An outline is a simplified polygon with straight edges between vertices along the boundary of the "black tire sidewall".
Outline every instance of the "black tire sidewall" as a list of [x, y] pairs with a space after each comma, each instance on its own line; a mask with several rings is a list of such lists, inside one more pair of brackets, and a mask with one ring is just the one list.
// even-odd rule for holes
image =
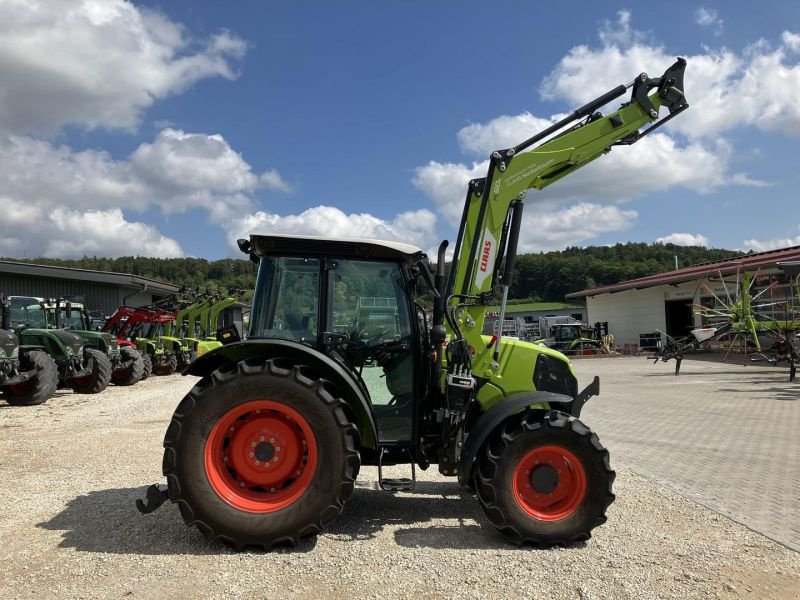
[[[593, 528], [605, 522], [605, 509], [615, 499], [610, 490], [615, 475], [607, 463], [608, 452], [599, 443], [595, 435], [579, 421], [561, 414], [553, 421], [547, 418], [541, 419], [531, 430], [524, 426], [510, 436], [497, 434], [493, 450], [487, 446], [483, 458], [484, 463], [479, 470], [476, 480], [478, 496], [487, 513], [497, 528], [518, 543], [524, 542], [545, 545], [588, 539]], [[525, 511], [514, 498], [514, 473], [519, 463], [529, 451], [542, 446], [558, 446], [571, 452], [580, 462], [586, 477], [586, 494], [578, 507], [571, 515], [556, 521], [548, 521], [537, 519]], [[503, 448], [496, 459], [490, 461], [489, 453], [496, 452]], [[488, 462], [494, 462], [495, 469], [487, 468]]]
[[[526, 431], [516, 440], [520, 443], [510, 446], [508, 454], [498, 461], [498, 483], [504, 491], [498, 496], [498, 503], [510, 513], [515, 513], [514, 519], [524, 523], [534, 518], [521, 508], [513, 496], [513, 480], [515, 471], [519, 462], [530, 451], [537, 447], [550, 445], [562, 447], [574, 454], [581, 464], [586, 477], [586, 494], [580, 505], [572, 515], [557, 521], [537, 521], [535, 528], [530, 528], [528, 533], [543, 535], [553, 534], [560, 535], [564, 532], [578, 529], [591, 528], [598, 512], [604, 509], [604, 501], [607, 488], [606, 475], [602, 460], [598, 461], [599, 455], [589, 451], [583, 439], [571, 436], [566, 437], [551, 429], [540, 435]], [[532, 437], [533, 444], [528, 443]]]
[[[218, 535], [223, 537], [235, 531], [237, 544], [260, 544], [266, 539], [296, 538], [307, 527], [315, 523], [334, 506], [341, 508], [342, 471], [347, 460], [345, 435], [332, 410], [313, 389], [302, 384], [291, 376], [276, 376], [266, 371], [258, 375], [238, 376], [216, 386], [196, 398], [196, 406], [181, 422], [179, 438], [174, 446], [176, 457], [175, 472], [180, 482], [182, 497], [186, 498], [193, 511], [193, 517], [205, 524]], [[208, 436], [213, 426], [231, 410], [253, 400], [269, 400], [287, 405], [301, 414], [312, 431], [317, 446], [317, 463], [313, 478], [303, 495], [287, 507], [270, 513], [249, 513], [235, 508], [219, 497], [209, 483], [205, 467], [205, 450]]]

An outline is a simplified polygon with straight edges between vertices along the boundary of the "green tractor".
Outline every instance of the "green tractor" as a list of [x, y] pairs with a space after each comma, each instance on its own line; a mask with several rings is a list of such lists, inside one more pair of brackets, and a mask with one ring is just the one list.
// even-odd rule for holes
[[111, 381], [112, 365], [108, 355], [112, 348], [116, 350], [116, 339], [90, 342], [77, 333], [55, 327], [48, 317], [48, 308], [42, 298], [23, 296], [10, 296], [10, 321], [19, 336], [22, 345], [43, 348], [54, 360], [58, 369], [59, 386], [71, 388], [78, 393], [95, 394], [103, 391]]
[[[528, 189], [542, 189], [620, 145], [630, 145], [688, 107], [682, 90], [685, 61], [681, 58], [658, 79], [639, 75], [630, 86], [619, 86], [517, 146], [492, 153], [487, 176], [470, 182], [449, 277], [445, 276], [446, 241], [439, 246], [436, 269], [421, 250], [404, 243], [254, 234], [238, 246], [259, 265], [248, 339], [214, 349], [195, 360], [184, 373], [202, 378], [178, 405], [165, 435], [162, 469], [168, 488], [151, 487], [138, 509], [149, 513], [167, 499], [177, 504], [186, 523], [236, 549], [293, 545], [320, 532], [336, 518], [352, 491], [361, 465], [376, 465], [379, 486], [388, 492], [414, 488], [416, 471], [438, 464], [438, 470], [473, 490], [489, 521], [513, 543], [548, 546], [589, 539], [592, 529], [606, 521], [606, 509], [614, 501], [609, 453], [579, 417], [586, 400], [600, 392], [598, 377], [581, 392], [570, 360], [558, 351], [522, 341], [482, 334], [486, 313], [501, 291], [500, 320], [502, 324], [522, 220], [522, 201]], [[631, 88], [631, 100], [606, 117], [596, 111]], [[387, 478], [386, 465], [409, 465], [409, 478]], [[418, 300], [429, 294], [434, 297], [431, 323]], [[382, 307], [370, 306], [365, 299], [394, 299]], [[669, 115], [659, 121], [659, 109], [668, 109]]]
[[195, 356], [201, 356], [210, 351], [220, 347], [224, 344], [239, 340], [238, 332], [230, 328], [219, 328], [219, 317], [223, 311], [236, 303], [238, 295], [242, 290], [233, 290], [226, 296], [219, 294], [210, 294], [208, 300], [194, 311], [187, 315], [186, 325], [189, 335], [193, 335]]
[[104, 353], [108, 358], [111, 364], [111, 383], [122, 386], [134, 385], [143, 378], [145, 369], [143, 357], [136, 349], [125, 345], [120, 345], [117, 338], [109, 333], [99, 331], [97, 327], [92, 327], [92, 320], [86, 308], [82, 303], [61, 298], [45, 302], [48, 319], [48, 324], [56, 328], [68, 330], [80, 336], [85, 340], [87, 347], [92, 348]]
[[11, 328], [10, 309], [11, 303], [7, 296], [0, 294], [0, 393], [5, 401], [12, 405], [25, 406], [43, 404], [55, 393], [58, 383], [58, 371], [55, 362], [41, 347], [31, 346], [20, 347], [18, 335]]

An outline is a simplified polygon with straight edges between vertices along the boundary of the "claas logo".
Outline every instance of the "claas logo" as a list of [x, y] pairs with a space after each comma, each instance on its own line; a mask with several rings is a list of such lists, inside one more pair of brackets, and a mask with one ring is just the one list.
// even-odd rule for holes
[[489, 258], [491, 250], [492, 242], [488, 240], [485, 241], [481, 260], [480, 271], [485, 273], [488, 267]]

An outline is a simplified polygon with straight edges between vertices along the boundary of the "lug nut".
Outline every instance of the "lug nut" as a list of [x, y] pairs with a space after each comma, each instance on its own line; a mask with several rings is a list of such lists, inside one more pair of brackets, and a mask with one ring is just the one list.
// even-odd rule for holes
[[277, 462], [279, 459], [276, 455], [273, 459], [273, 462]]
[[260, 464], [259, 460], [255, 460], [254, 464], [255, 466], [259, 466]]
[[276, 452], [278, 452], [282, 449], [278, 446], [276, 446], [275, 449]]
[[266, 441], [265, 440], [264, 436], [260, 436], [259, 441], [264, 442], [262, 441]]
[[273, 437], [271, 437], [270, 440], [269, 440], [271, 444], [274, 444], [275, 442], [275, 438]]

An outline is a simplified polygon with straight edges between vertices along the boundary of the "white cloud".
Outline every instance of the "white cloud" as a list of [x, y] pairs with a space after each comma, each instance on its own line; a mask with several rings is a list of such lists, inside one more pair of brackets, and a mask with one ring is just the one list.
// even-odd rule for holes
[[337, 208], [329, 206], [318, 206], [294, 215], [279, 215], [261, 211], [231, 219], [226, 226], [230, 243], [234, 247], [236, 238], [244, 238], [253, 233], [285, 234], [348, 238], [366, 238], [397, 241], [417, 246], [424, 249], [434, 246], [437, 238], [435, 214], [425, 209], [401, 213], [390, 220], [381, 219], [367, 213], [355, 213], [347, 214]]
[[707, 247], [709, 242], [707, 237], [700, 234], [680, 233], [671, 233], [673, 234], [657, 238], [656, 243], [673, 244], [681, 246], [700, 246]]
[[201, 79], [218, 76], [231, 79], [237, 76], [231, 62], [243, 57], [247, 43], [224, 30], [204, 40], [193, 40], [184, 27], [156, 11], [138, 7], [123, 0], [38, 0], [6, 0], [0, 3], [0, 80], [4, 81], [0, 94], [0, 130], [18, 133], [53, 134], [69, 123], [88, 129], [101, 128], [133, 129], [139, 124], [143, 111], [159, 100], [184, 91]]
[[152, 226], [139, 222], [127, 222], [120, 209], [82, 211], [59, 208], [44, 211], [39, 206], [2, 196], [0, 200], [4, 210], [2, 227], [0, 227], [0, 255], [14, 257], [32, 257], [43, 256], [60, 258], [98, 255], [112, 257], [131, 255], [169, 257], [184, 256], [183, 250], [176, 240], [163, 236]]
[[715, 35], [719, 35], [723, 32], [724, 26], [724, 20], [719, 15], [718, 11], [714, 9], [710, 9], [703, 7], [699, 7], [695, 13], [695, 22], [701, 26], [713, 28]]
[[565, 115], [557, 115], [547, 119], [534, 116], [527, 111], [519, 115], [513, 116], [504, 115], [495, 118], [484, 124], [474, 123], [463, 128], [456, 134], [460, 146], [463, 151], [480, 155], [489, 155], [492, 151], [512, 147], [551, 125]]
[[[800, 65], [789, 53], [800, 48], [800, 36], [786, 31], [775, 48], [762, 41], [738, 54], [724, 49], [688, 57], [685, 88], [691, 108], [665, 128], [630, 147], [615, 147], [610, 155], [592, 163], [542, 191], [529, 191], [526, 211], [565, 219], [577, 213], [557, 209], [564, 202], [579, 202], [578, 206], [599, 207], [593, 201], [616, 203], [679, 187], [698, 193], [711, 193], [724, 186], [766, 187], [772, 183], [752, 178], [744, 172], [730, 173], [735, 149], [721, 134], [734, 127], [748, 125], [789, 135], [800, 132]], [[542, 99], [567, 101], [575, 107], [648, 69], [651, 76], [658, 76], [676, 60], [672, 53], [646, 41], [646, 36], [632, 27], [630, 11], [621, 11], [616, 22], [604, 22], [599, 31], [600, 48], [583, 45], [572, 47], [540, 85]], [[411, 183], [433, 200], [439, 210], [450, 223], [457, 223], [462, 211], [468, 180], [485, 176], [488, 160], [469, 164], [431, 161], [417, 168]], [[493, 150], [512, 147], [564, 116], [559, 114], [546, 118], [526, 112], [518, 115], [503, 115], [483, 123], [471, 123], [456, 134], [461, 148], [465, 153], [486, 155]], [[619, 213], [610, 231], [620, 230], [635, 217]], [[567, 234], [557, 240], [575, 243], [594, 231], [587, 226], [570, 241]], [[721, 24], [720, 16], [703, 13], [702, 18]], [[692, 241], [706, 241], [701, 235]]]
[[485, 176], [488, 162], [474, 163], [471, 167], [461, 164], [430, 161], [427, 165], [416, 169], [412, 184], [433, 200], [438, 209], [448, 221], [456, 226], [460, 221], [466, 196], [467, 184], [471, 179]]
[[796, 236], [783, 238], [777, 238], [770, 240], [760, 240], [750, 239], [743, 242], [745, 250], [751, 250], [755, 252], [761, 252], [795, 246], [800, 246], [800, 235]]
[[[799, 35], [785, 31], [776, 47], [762, 40], [738, 54], [726, 49], [714, 50], [708, 49], [702, 54], [687, 57], [685, 89], [690, 109], [668, 124], [670, 131], [679, 131], [692, 138], [715, 137], [724, 132], [740, 126], [754, 126], [762, 130], [800, 136], [800, 62], [790, 53], [797, 50]], [[608, 39], [597, 49], [582, 45], [572, 48], [540, 85], [540, 94], [545, 99], [561, 99], [579, 105], [621, 83], [629, 82], [638, 72], [647, 71], [652, 78], [660, 75], [676, 58], [662, 47], [643, 43], [634, 36], [634, 42], [626, 44], [617, 39]]]
[[800, 52], [800, 34], [796, 34], [785, 30], [782, 34], [782, 40], [784, 45], [789, 49], [794, 52]]
[[[155, 208], [168, 215], [198, 208], [206, 210], [212, 223], [223, 224], [233, 215], [252, 211], [255, 205], [253, 193], [263, 188], [281, 191], [289, 187], [276, 170], [258, 173], [220, 136], [167, 129], [158, 134], [153, 142], [141, 144], [127, 160], [115, 160], [106, 152], [91, 150], [76, 152], [65, 146], [57, 146], [25, 136], [0, 137], [0, 188], [4, 197], [3, 207], [8, 213], [20, 217], [0, 219], [0, 238], [16, 239], [19, 243], [0, 247], [5, 254], [52, 252], [59, 256], [81, 256], [84, 252], [108, 255], [122, 252], [153, 255], [180, 255], [178, 243], [161, 236], [153, 226], [125, 221], [123, 210], [129, 213]], [[112, 232], [111, 241], [130, 236], [131, 244], [121, 241], [103, 250], [99, 241], [107, 239], [104, 232]], [[39, 221], [50, 223], [39, 233]]]
[[80, 212], [61, 208], [48, 214], [45, 224], [50, 233], [43, 255], [52, 257], [93, 255], [106, 256], [142, 255], [164, 257], [179, 257], [184, 255], [179, 243], [175, 240], [161, 235], [156, 228], [143, 223], [126, 221], [120, 209]]
[[730, 181], [735, 185], [760, 188], [768, 187], [773, 184], [769, 182], [750, 178], [746, 173], [736, 173], [731, 176]]
[[522, 252], [535, 252], [562, 249], [568, 246], [579, 245], [603, 234], [627, 230], [632, 227], [638, 216], [638, 212], [631, 210], [621, 210], [617, 207], [586, 203], [580, 203], [560, 210], [549, 212], [541, 212], [530, 206], [525, 207], [518, 248]]
[[640, 42], [644, 37], [643, 33], [631, 27], [632, 15], [630, 10], [622, 10], [617, 12], [617, 21], [604, 20], [599, 30], [598, 35], [601, 41], [605, 45], [626, 45]]
[[[731, 154], [730, 146], [722, 139], [710, 144], [692, 143], [681, 147], [672, 137], [659, 133], [654, 133], [635, 145], [617, 147], [608, 155], [586, 166], [542, 191], [530, 190], [525, 203], [552, 209], [559, 202], [587, 199], [619, 202], [678, 186], [701, 193], [711, 192], [721, 186], [735, 182], [726, 176]], [[487, 175], [488, 161], [468, 165], [430, 161], [427, 165], [417, 168], [412, 183], [434, 201], [440, 211], [451, 222], [458, 222], [463, 208], [468, 180]], [[491, 142], [486, 132], [497, 131], [490, 122], [486, 127], [470, 124], [469, 129], [491, 148]], [[520, 128], [530, 120], [527, 114], [520, 117]], [[504, 144], [495, 144], [494, 148], [501, 148]], [[501, 117], [508, 124], [510, 117]]]

